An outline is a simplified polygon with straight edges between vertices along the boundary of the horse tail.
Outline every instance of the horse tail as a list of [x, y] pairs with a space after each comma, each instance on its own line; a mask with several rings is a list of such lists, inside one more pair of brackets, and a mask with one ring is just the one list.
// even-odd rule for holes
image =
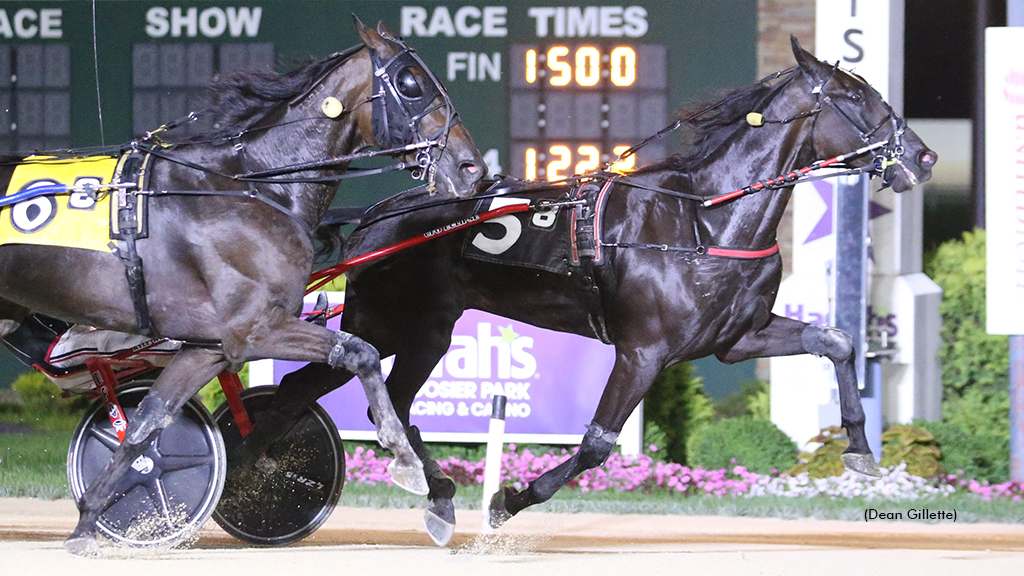
[[342, 228], [347, 225], [358, 225], [367, 208], [363, 207], [338, 207], [329, 209], [315, 231], [315, 238], [318, 244], [315, 254], [317, 261], [327, 261], [343, 248], [345, 239]]

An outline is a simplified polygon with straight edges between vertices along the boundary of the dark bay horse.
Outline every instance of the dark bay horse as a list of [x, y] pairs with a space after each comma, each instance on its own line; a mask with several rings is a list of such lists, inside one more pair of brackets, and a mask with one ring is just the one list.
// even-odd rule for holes
[[[185, 342], [141, 404], [122, 444], [78, 504], [81, 519], [65, 545], [70, 552], [88, 554], [96, 551], [95, 521], [118, 495], [120, 478], [190, 397], [222, 370], [237, 370], [247, 361], [264, 358], [319, 362], [359, 376], [369, 398], [381, 442], [394, 450], [399, 461], [393, 475], [396, 483], [419, 494], [428, 492], [422, 469], [387, 396], [376, 351], [356, 336], [326, 329], [298, 318], [314, 255], [313, 231], [330, 205], [351, 155], [375, 146], [423, 173], [439, 198], [471, 194], [486, 169], [473, 139], [461, 124], [445, 90], [417, 56], [381, 25], [375, 30], [354, 19], [363, 44], [286, 74], [241, 74], [215, 86], [215, 103], [208, 112], [209, 132], [181, 141], [158, 142], [150, 138], [132, 143], [148, 179], [127, 190], [130, 207], [141, 197], [148, 199], [148, 236], [123, 240], [109, 252], [8, 242], [0, 247], [0, 335], [11, 332], [30, 311], [76, 323], [129, 333], [148, 332]], [[7, 183], [16, 167], [7, 161], [0, 174]], [[53, 197], [64, 205], [67, 195]]]
[[[752, 86], [736, 90], [691, 123], [695, 137], [691, 151], [623, 177], [594, 176], [602, 200], [594, 233], [601, 256], [587, 273], [571, 276], [462, 258], [467, 233], [455, 233], [349, 271], [343, 327], [373, 343], [383, 355], [397, 356], [386, 386], [424, 465], [430, 487], [426, 524], [436, 543], [446, 543], [454, 528], [454, 483], [441, 472], [408, 419], [414, 396], [449, 346], [453, 326], [465, 309], [481, 309], [541, 327], [602, 339], [615, 345], [616, 362], [579, 452], [520, 491], [504, 486], [490, 504], [490, 521], [495, 528], [526, 507], [546, 500], [581, 471], [601, 465], [610, 454], [624, 422], [644, 396], [658, 372], [675, 363], [713, 355], [728, 364], [752, 358], [812, 353], [833, 360], [839, 385], [842, 419], [852, 441], [842, 460], [849, 469], [872, 476], [880, 475], [867, 444], [854, 367], [852, 338], [842, 331], [774, 315], [772, 310], [783, 272], [775, 235], [791, 192], [791, 179], [778, 178], [766, 191], [744, 194], [711, 207], [705, 200], [802, 167], [845, 154], [848, 166], [876, 170], [897, 193], [926, 180], [937, 157], [863, 79], [815, 58], [792, 40], [797, 66]], [[357, 256], [471, 215], [473, 206], [450, 203], [423, 210], [423, 192], [410, 192], [382, 202], [363, 215], [363, 224], [346, 241], [345, 256]], [[275, 410], [281, 427], [300, 407], [344, 382], [345, 374], [312, 364], [284, 378]], [[249, 450], [258, 451], [274, 433], [257, 425]], [[517, 186], [509, 194], [529, 198], [530, 186]], [[566, 198], [575, 198], [578, 186], [563, 185]]]

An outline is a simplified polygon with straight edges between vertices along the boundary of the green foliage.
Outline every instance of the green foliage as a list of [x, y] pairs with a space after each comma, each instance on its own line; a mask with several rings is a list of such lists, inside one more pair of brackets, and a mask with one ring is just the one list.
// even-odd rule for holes
[[654, 421], [646, 421], [644, 425], [643, 452], [656, 461], [664, 462], [668, 462], [668, 454], [666, 448], [668, 441], [668, 437]]
[[[198, 396], [208, 411], [213, 412], [226, 401], [226, 397], [220, 384], [218, 378], [214, 378], [199, 391]], [[249, 387], [249, 365], [247, 362], [238, 373], [244, 389]]]
[[17, 393], [22, 403], [24, 412], [41, 415], [56, 413], [66, 415], [80, 415], [90, 403], [87, 399], [80, 395], [74, 395], [68, 398], [61, 397], [62, 391], [42, 373], [36, 370], [32, 370], [21, 375], [12, 383], [12, 390]]
[[833, 426], [821, 430], [818, 436], [811, 439], [807, 444], [816, 443], [821, 445], [811, 452], [800, 452], [798, 457], [800, 462], [789, 471], [790, 476], [806, 472], [813, 478], [823, 478], [842, 475], [844, 468], [841, 458], [841, 454], [849, 445], [849, 440], [844, 428]]
[[0, 420], [33, 428], [38, 430], [57, 431], [73, 430], [91, 402], [85, 396], [75, 395], [68, 398], [61, 397], [61, 390], [38, 371], [33, 370], [20, 375], [11, 386], [18, 403], [5, 403], [0, 406]]
[[786, 434], [769, 421], [754, 419], [750, 417], [719, 419], [699, 429], [689, 438], [687, 446], [690, 458], [689, 465], [711, 469], [719, 469], [739, 465], [745, 466], [750, 471], [763, 474], [778, 470], [786, 470], [792, 467], [796, 461], [796, 447]]
[[754, 419], [761, 420], [770, 421], [770, 382], [763, 380], [753, 381], [752, 393], [748, 396], [747, 409], [749, 415]]
[[762, 420], [770, 420], [770, 382], [762, 380], [742, 381], [740, 392], [730, 395], [715, 404], [715, 418], [735, 418], [747, 416]]
[[933, 435], [941, 453], [940, 462], [947, 473], [979, 480], [987, 480], [994, 483], [1005, 482], [1009, 477], [1009, 444], [1007, 438], [985, 433], [967, 433], [958, 425], [946, 422], [933, 422], [918, 421], [914, 423], [929, 431]]
[[[984, 229], [964, 233], [962, 239], [949, 241], [941, 245], [926, 263], [925, 272], [945, 291], [940, 309], [942, 316], [942, 347], [940, 351], [942, 366], [944, 399], [948, 400], [962, 396], [971, 388], [989, 397], [1006, 390], [1009, 366], [1007, 336], [987, 335], [985, 310], [986, 302], [986, 254]], [[1008, 416], [1003, 415], [1002, 428], [1008, 430]]]
[[930, 477], [940, 472], [942, 468], [939, 462], [941, 454], [934, 437], [927, 429], [917, 425], [907, 425], [897, 424], [892, 426], [881, 435], [883, 456], [880, 463], [883, 467], [899, 465], [901, 463], [906, 463], [906, 471], [910, 474], [921, 477]]
[[66, 467], [67, 453], [73, 429], [63, 431], [24, 435], [8, 434], [0, 434], [0, 497], [30, 497], [48, 499], [71, 498], [71, 493], [67, 483]]
[[943, 424], [921, 423], [935, 436], [943, 455], [941, 461], [947, 472], [956, 473], [961, 470], [968, 476], [995, 481], [1005, 480], [1008, 475], [1009, 402], [1009, 354], [1007, 337], [986, 334], [986, 238], [984, 230], [963, 233], [962, 239], [945, 242], [928, 260], [924, 271], [945, 290], [941, 306], [943, 343], [940, 352], [943, 388]]
[[649, 430], [653, 437], [655, 426], [664, 438], [664, 446], [655, 443], [666, 460], [683, 464], [688, 463], [687, 452], [687, 438], [703, 425], [710, 421], [714, 413], [714, 408], [710, 400], [704, 395], [702, 381], [699, 377], [694, 377], [692, 367], [685, 363], [680, 363], [663, 370], [656, 379], [645, 397], [644, 414], [645, 439]]
[[987, 392], [976, 388], [968, 388], [962, 396], [954, 396], [946, 400], [943, 404], [943, 421], [954, 425], [971, 435], [985, 435], [999, 438], [1009, 441], [1009, 397], [1008, 382], [1004, 382], [1004, 389], [991, 392]]

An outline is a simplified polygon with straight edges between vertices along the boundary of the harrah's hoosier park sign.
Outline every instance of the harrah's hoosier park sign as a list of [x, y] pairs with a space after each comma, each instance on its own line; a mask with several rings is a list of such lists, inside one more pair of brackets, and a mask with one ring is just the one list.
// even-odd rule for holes
[[987, 250], [987, 331], [991, 334], [1024, 335], [1024, 59], [1024, 27], [987, 28], [985, 40], [986, 49], [985, 174]]
[[[578, 444], [592, 419], [615, 360], [614, 348], [592, 339], [541, 329], [519, 322], [474, 310], [467, 310], [456, 324], [449, 349], [418, 393], [411, 408], [411, 422], [419, 427], [428, 441], [482, 442], [486, 439], [494, 395], [506, 395], [506, 441]], [[334, 420], [344, 438], [373, 439], [376, 433], [366, 414], [367, 404], [362, 387], [355, 380], [318, 400]], [[285, 374], [301, 367], [301, 363], [274, 361], [272, 381], [277, 384]], [[635, 413], [619, 438], [626, 447], [639, 432], [638, 418]], [[270, 375], [264, 372], [268, 364], [249, 369], [253, 383], [270, 383]], [[392, 358], [382, 361], [385, 375], [391, 370]], [[338, 320], [334, 319], [327, 327], [338, 330]], [[341, 294], [332, 295], [331, 304], [341, 300]], [[311, 308], [312, 299], [308, 299], [306, 309]]]

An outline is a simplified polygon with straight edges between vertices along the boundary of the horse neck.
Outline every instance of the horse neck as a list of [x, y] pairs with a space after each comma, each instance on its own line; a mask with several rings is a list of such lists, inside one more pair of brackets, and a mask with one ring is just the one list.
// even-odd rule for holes
[[[727, 193], [784, 174], [813, 162], [812, 129], [814, 118], [810, 117], [787, 124], [767, 124], [761, 127], [754, 127], [744, 124], [736, 135], [721, 146], [691, 174], [693, 193], [707, 197]], [[775, 243], [776, 232], [791, 194], [791, 187], [779, 190], [756, 192], [713, 207], [698, 209], [698, 217], [704, 233], [703, 241], [710, 245], [744, 248], [763, 248]], [[778, 96], [765, 111], [765, 117], [776, 118], [790, 116], [811, 107], [814, 104]]]
[[[244, 143], [246, 170], [253, 171], [332, 158], [349, 154], [368, 145], [361, 136], [359, 117], [371, 89], [371, 66], [368, 54], [364, 49], [336, 68], [299, 101], [284, 105], [279, 112], [271, 115], [265, 123], [276, 127], [258, 133]], [[312, 227], [318, 224], [333, 200], [338, 188], [335, 183], [292, 183], [288, 184], [256, 184], [259, 190], [271, 196]], [[327, 96], [337, 98], [348, 112], [336, 119], [328, 119], [321, 110], [321, 104]], [[319, 169], [279, 177], [316, 177], [340, 174], [345, 169]]]

